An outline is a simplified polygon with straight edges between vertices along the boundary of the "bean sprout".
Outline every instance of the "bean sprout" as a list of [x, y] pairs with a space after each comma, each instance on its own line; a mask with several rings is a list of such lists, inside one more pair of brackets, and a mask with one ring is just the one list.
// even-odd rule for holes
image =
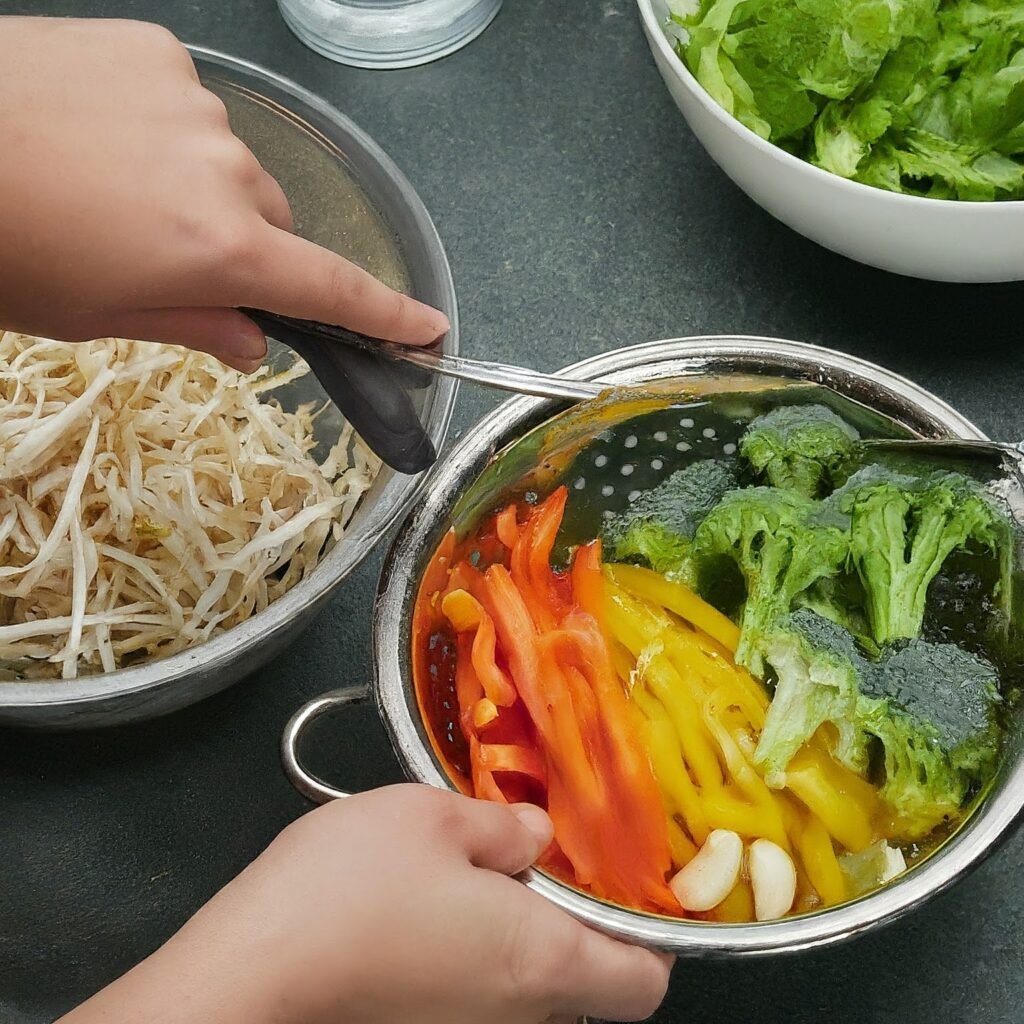
[[347, 426], [320, 465], [313, 457], [315, 408], [311, 403], [287, 412], [272, 395], [274, 389], [309, 372], [303, 361], [274, 376], [265, 368], [249, 378], [204, 355], [172, 347], [111, 339], [73, 345], [0, 330], [0, 679], [74, 678], [181, 651], [260, 612], [315, 569], [332, 540], [336, 542], [381, 465]]

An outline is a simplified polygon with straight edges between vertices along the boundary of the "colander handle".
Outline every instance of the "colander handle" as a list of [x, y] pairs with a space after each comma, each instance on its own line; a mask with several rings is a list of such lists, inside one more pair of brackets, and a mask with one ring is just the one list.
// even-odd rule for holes
[[281, 760], [286, 777], [298, 791], [312, 801], [321, 804], [333, 799], [345, 798], [352, 794], [330, 786], [303, 767], [299, 758], [298, 747], [303, 732], [308, 725], [326, 712], [347, 706], [366, 702], [370, 696], [370, 688], [364, 685], [352, 685], [328, 692], [308, 701], [297, 710], [288, 722], [283, 733], [281, 743]]

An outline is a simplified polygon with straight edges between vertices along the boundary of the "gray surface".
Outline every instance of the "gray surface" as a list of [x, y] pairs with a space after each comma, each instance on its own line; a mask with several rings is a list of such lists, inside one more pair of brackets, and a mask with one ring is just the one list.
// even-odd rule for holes
[[[494, 24], [469, 48], [434, 66], [381, 74], [340, 68], [306, 50], [283, 28], [271, 0], [202, 2], [38, 2], [1, 4], [3, 12], [86, 13], [158, 18], [186, 39], [262, 62], [333, 100], [381, 143], [419, 189], [448, 247], [460, 296], [466, 354], [515, 358], [549, 369], [603, 348], [664, 336], [718, 332], [771, 334], [824, 343], [881, 361], [933, 388], [994, 435], [1024, 437], [1024, 350], [1019, 341], [1024, 286], [952, 287], [905, 281], [857, 267], [798, 238], [755, 208], [722, 177], [687, 132], [656, 75], [629, 1], [509, 0]], [[366, 672], [370, 596], [379, 556], [354, 575], [308, 635], [264, 671], [215, 699], [164, 721], [115, 733], [45, 739], [0, 732], [0, 1022], [46, 1021], [151, 950], [304, 808], [277, 769], [276, 743], [287, 716], [303, 699]], [[845, 948], [784, 961], [680, 965], [659, 1021], [730, 1024], [756, 1019], [794, 1024], [1020, 1022], [1024, 1017], [1024, 835], [1019, 835], [971, 878], [908, 921]], [[316, 766], [343, 785], [364, 786], [397, 780], [398, 770], [370, 713], [357, 712], [318, 742]], [[492, 398], [464, 390], [457, 423], [467, 428]]]

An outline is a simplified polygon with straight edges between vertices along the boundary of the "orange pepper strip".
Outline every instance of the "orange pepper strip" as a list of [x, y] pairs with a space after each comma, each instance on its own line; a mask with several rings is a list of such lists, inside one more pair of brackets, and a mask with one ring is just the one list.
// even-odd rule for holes
[[472, 659], [487, 698], [499, 707], [510, 707], [516, 698], [516, 691], [508, 677], [498, 666], [495, 659], [496, 647], [495, 629], [493, 622], [481, 605], [470, 593], [464, 590], [454, 590], [445, 595], [441, 603], [442, 611], [457, 632], [473, 634]]
[[[542, 789], [558, 838], [542, 859], [603, 898], [640, 908], [679, 913], [678, 905], [664, 881], [673, 861], [662, 800], [639, 736], [638, 724], [616, 673], [598, 620], [577, 609], [588, 604], [600, 614], [603, 601], [599, 545], [585, 550], [574, 573], [560, 577], [549, 564], [565, 506], [566, 492], [562, 487], [518, 523], [515, 505], [503, 510], [480, 533], [510, 550], [508, 558], [483, 559], [483, 573], [462, 556], [437, 583], [436, 611], [443, 611], [457, 631], [456, 689], [461, 725], [469, 743], [474, 792], [480, 797], [504, 801], [526, 791], [516, 777]], [[502, 681], [512, 690], [513, 704], [501, 712], [495, 697], [507, 698]], [[459, 557], [476, 549], [469, 540], [454, 549]]]
[[576, 882], [591, 889], [598, 896], [611, 898], [601, 881], [605, 874], [601, 864], [601, 858], [578, 805], [571, 795], [557, 771], [550, 771], [548, 777], [547, 810], [554, 824], [558, 846], [571, 866]]
[[504, 744], [483, 743], [479, 744], [479, 764], [482, 769], [492, 773], [499, 772], [517, 773], [529, 776], [542, 784], [546, 782], [547, 773], [543, 758], [537, 751], [515, 744]]
[[479, 756], [480, 744], [473, 721], [473, 708], [483, 696], [483, 689], [472, 665], [471, 652], [472, 638], [467, 634], [460, 634], [457, 639], [457, 656], [455, 674], [456, 692], [460, 709], [460, 725], [469, 745], [470, 765], [474, 793], [479, 796], [486, 793], [488, 799], [506, 802], [492, 775], [481, 766]]
[[570, 610], [559, 591], [550, 564], [550, 556], [561, 522], [567, 495], [566, 487], [557, 490], [542, 504], [533, 510], [522, 530], [511, 557], [511, 570], [513, 581], [525, 600], [526, 605], [538, 629], [545, 631], [555, 628], [559, 619]]
[[483, 688], [473, 666], [471, 657], [472, 645], [472, 637], [467, 634], [459, 634], [456, 641], [457, 649], [456, 670], [455, 674], [456, 692], [460, 710], [460, 721], [467, 738], [476, 733], [472, 727], [472, 709], [484, 696]]
[[513, 504], [508, 506], [496, 516], [496, 534], [503, 545], [511, 551], [516, 545], [519, 538], [519, 529], [517, 518], [516, 506]]
[[524, 745], [505, 743], [484, 743], [479, 739], [477, 712], [481, 705], [487, 702], [470, 654], [472, 638], [464, 632], [457, 637], [456, 692], [460, 708], [460, 724], [468, 742], [474, 794], [478, 797], [504, 803], [509, 802], [494, 776], [495, 772], [520, 774], [535, 779], [543, 785], [546, 775], [544, 760], [539, 752]]
[[665, 875], [672, 867], [671, 848], [661, 794], [626, 694], [613, 665], [610, 650], [601, 627], [604, 605], [604, 589], [600, 542], [596, 541], [577, 550], [572, 569], [573, 591], [584, 612], [568, 617], [564, 625], [577, 646], [598, 700], [611, 758], [611, 774], [619, 794], [622, 812], [630, 823], [635, 845], [633, 854], [645, 868], [642, 883], [645, 895], [660, 907], [678, 912], [678, 903], [665, 883]]
[[499, 643], [508, 660], [512, 678], [532, 718], [548, 760], [549, 776], [557, 776], [558, 783], [549, 780], [549, 807], [563, 851], [580, 873], [579, 880], [589, 877], [595, 892], [621, 903], [629, 898], [604, 842], [614, 810], [605, 780], [596, 773], [573, 706], [569, 682], [553, 653], [538, 641], [537, 631], [522, 594], [518, 591], [509, 572], [499, 565], [493, 565], [484, 573], [488, 597], [485, 605], [494, 618]]
[[471, 762], [473, 773], [474, 794], [479, 798], [499, 803], [509, 803], [494, 777], [493, 772], [486, 770], [480, 766], [480, 751], [482, 746], [476, 737], [472, 737], [469, 742]]

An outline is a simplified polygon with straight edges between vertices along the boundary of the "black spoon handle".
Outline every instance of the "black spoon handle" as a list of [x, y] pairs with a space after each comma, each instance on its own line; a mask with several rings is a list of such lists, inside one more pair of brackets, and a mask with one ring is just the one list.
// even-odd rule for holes
[[399, 472], [410, 475], [422, 472], [435, 462], [438, 453], [419, 420], [408, 391], [424, 387], [431, 377], [426, 371], [388, 358], [373, 350], [373, 339], [337, 328], [246, 308], [241, 311], [255, 321], [264, 333], [286, 344], [305, 359], [327, 393], [363, 440], [387, 465]]

